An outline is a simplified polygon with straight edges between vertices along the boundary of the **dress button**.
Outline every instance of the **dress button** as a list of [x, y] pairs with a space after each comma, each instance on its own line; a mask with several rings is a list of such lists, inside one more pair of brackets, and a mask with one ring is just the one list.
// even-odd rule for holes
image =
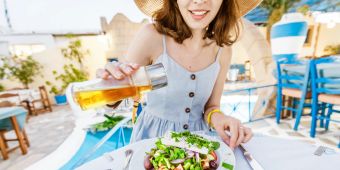
[[190, 92], [189, 95], [189, 97], [194, 97], [195, 93], [194, 95], [194, 92]]
[[184, 124], [183, 127], [184, 129], [188, 129], [189, 125], [188, 127], [188, 124]]
[[192, 110], [190, 108], [186, 108], [185, 111], [187, 113], [188, 113]]
[[193, 74], [190, 76], [192, 80], [195, 80], [196, 76], [197, 75]]

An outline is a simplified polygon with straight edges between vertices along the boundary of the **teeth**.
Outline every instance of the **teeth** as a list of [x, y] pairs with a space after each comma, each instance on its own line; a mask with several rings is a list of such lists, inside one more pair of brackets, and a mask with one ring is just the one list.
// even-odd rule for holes
[[193, 13], [195, 15], [203, 15], [207, 13], [207, 11], [191, 11], [191, 13]]

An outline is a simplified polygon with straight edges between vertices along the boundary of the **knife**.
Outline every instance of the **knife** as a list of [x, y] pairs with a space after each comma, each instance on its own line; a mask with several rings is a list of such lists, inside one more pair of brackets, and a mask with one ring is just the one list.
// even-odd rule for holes
[[264, 170], [264, 169], [253, 157], [244, 147], [243, 144], [240, 144], [239, 147], [247, 161], [253, 170]]

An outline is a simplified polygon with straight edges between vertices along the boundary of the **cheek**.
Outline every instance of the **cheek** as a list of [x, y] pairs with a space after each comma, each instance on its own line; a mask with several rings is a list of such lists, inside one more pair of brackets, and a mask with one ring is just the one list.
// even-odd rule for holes
[[[212, 4], [212, 8], [215, 15], [217, 14], [221, 7], [223, 0], [219, 0], [221, 1], [216, 1]], [[222, 11], [225, 12], [227, 11]]]
[[178, 0], [177, 2], [179, 10], [182, 16], [183, 16], [186, 10], [186, 5], [184, 1], [182, 0]]

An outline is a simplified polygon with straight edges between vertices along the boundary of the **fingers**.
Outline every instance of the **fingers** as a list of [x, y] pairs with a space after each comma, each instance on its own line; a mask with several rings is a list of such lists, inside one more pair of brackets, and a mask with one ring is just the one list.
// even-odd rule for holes
[[110, 74], [104, 69], [97, 69], [96, 74], [96, 76], [97, 78], [108, 79], [108, 78]]
[[127, 75], [131, 75], [134, 70], [132, 66], [128, 64], [124, 63], [121, 63], [119, 66], [119, 67], [121, 71], [122, 72], [126, 75], [129, 76]]
[[238, 138], [236, 143], [236, 147], [237, 146], [244, 141], [245, 135], [244, 137], [245, 133], [244, 130], [245, 132], [245, 130], [243, 126], [241, 124], [239, 127], [238, 133], [239, 131], [238, 135], [239, 133]]
[[128, 65], [129, 65], [134, 69], [136, 70], [137, 69], [141, 66], [140, 65], [135, 63], [128, 63]]
[[244, 134], [245, 136], [243, 140], [243, 143], [246, 143], [247, 142], [252, 138], [253, 134], [250, 128], [245, 127], [244, 130]]
[[141, 66], [137, 65], [139, 64], [132, 63], [128, 63], [114, 62], [110, 62], [105, 65], [105, 68], [109, 74], [111, 74], [114, 78], [119, 79], [123, 79], [125, 77], [130, 75]]
[[251, 129], [243, 126], [240, 121], [234, 118], [229, 117], [225, 117], [227, 118], [215, 125], [215, 129], [216, 131], [225, 143], [228, 144], [231, 149], [233, 149], [241, 144], [249, 141], [253, 135]]
[[119, 67], [119, 63], [117, 62], [110, 62], [106, 64], [105, 67], [106, 71], [108, 71], [114, 78], [118, 79], [122, 79], [124, 76], [124, 75], [120, 69]]
[[230, 142], [230, 146], [233, 150], [236, 146], [236, 143], [239, 136], [239, 132], [237, 131], [239, 131], [239, 127], [240, 123], [236, 122], [232, 123], [234, 124], [231, 124], [230, 128], [231, 136]]
[[230, 145], [230, 138], [226, 133], [224, 129], [225, 128], [220, 128], [216, 127], [215, 131], [216, 129], [216, 131], [219, 135], [225, 144], [226, 143], [228, 145]]

